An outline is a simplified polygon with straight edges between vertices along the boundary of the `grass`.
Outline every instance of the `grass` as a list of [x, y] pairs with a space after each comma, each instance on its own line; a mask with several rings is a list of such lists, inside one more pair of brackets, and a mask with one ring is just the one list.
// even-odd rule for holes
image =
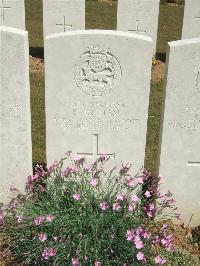
[[[45, 123], [44, 100], [44, 74], [37, 72], [31, 75], [31, 95], [32, 117], [33, 156], [33, 162], [46, 162], [45, 151]], [[152, 83], [151, 90], [149, 112], [147, 143], [145, 166], [149, 169], [154, 172], [156, 168], [160, 119], [161, 102], [163, 82], [159, 82], [157, 83]], [[176, 40], [180, 38], [182, 21], [183, 10], [183, 6], [173, 6], [160, 4], [160, 13], [158, 35], [157, 51], [162, 54], [165, 53], [166, 41]], [[117, 4], [115, 2], [111, 5], [107, 3], [92, 1], [86, 1], [86, 29], [115, 29], [116, 27]], [[29, 30], [29, 35], [30, 47], [36, 50], [43, 47], [42, 26], [42, 0], [26, 0], [26, 12], [27, 30]]]

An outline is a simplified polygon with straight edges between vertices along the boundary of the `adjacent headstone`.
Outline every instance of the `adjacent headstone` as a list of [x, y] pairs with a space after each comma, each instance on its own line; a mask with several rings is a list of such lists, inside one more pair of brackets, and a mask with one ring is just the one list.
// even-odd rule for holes
[[71, 150], [75, 153], [80, 154], [94, 160], [102, 154], [108, 154], [116, 163], [121, 165], [121, 161], [125, 162], [129, 161], [134, 162], [134, 170], [138, 170], [143, 166], [145, 150], [149, 95], [151, 74], [151, 59], [153, 47], [152, 40], [147, 37], [124, 32], [89, 30], [56, 34], [48, 36], [45, 41], [46, 85], [46, 132], [47, 154], [47, 162], [50, 163], [63, 157], [67, 150]]
[[160, 163], [160, 175], [164, 177], [162, 190], [167, 192], [168, 189], [174, 193], [176, 201], [183, 219], [187, 224], [192, 216], [192, 221], [191, 225], [200, 225], [200, 194], [199, 190], [200, 186], [200, 39], [192, 39], [169, 43], [168, 70], [166, 84], [166, 95], [164, 115], [164, 122], [163, 126], [162, 139]]
[[185, 4], [184, 15], [182, 31], [182, 39], [199, 38], [200, 38], [200, 1], [198, 0], [185, 0]]
[[0, 26], [4, 26], [16, 28], [20, 29], [25, 30], [25, 11], [24, 0], [0, 0]]
[[64, 32], [75, 30], [78, 30], [85, 29], [85, 0], [43, 0], [43, 26], [44, 36], [55, 33]]
[[5, 202], [9, 200], [10, 194], [9, 189], [13, 186], [18, 188], [23, 193], [25, 186], [25, 181], [28, 175], [32, 173], [32, 156], [31, 133], [30, 97], [29, 76], [28, 33], [24, 31], [16, 29], [0, 26], [0, 95], [0, 185], [0, 202]]
[[132, 33], [144, 35], [149, 36], [151, 37], [154, 43], [154, 51], [153, 49], [154, 55], [156, 51], [157, 33], [158, 26], [159, 8], [159, 4], [160, 0], [118, 0], [117, 23], [117, 30], [127, 31]]

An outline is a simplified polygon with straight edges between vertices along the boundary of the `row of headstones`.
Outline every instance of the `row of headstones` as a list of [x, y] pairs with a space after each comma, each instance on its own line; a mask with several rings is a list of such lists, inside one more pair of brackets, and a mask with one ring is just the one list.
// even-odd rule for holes
[[[127, 31], [151, 37], [154, 42], [154, 54], [156, 50], [157, 32], [158, 27], [159, 7], [160, 0], [118, 0], [117, 25], [117, 30]], [[78, 30], [85, 29], [85, 0], [43, 0], [43, 22], [44, 36], [55, 33], [64, 32], [70, 30]], [[1, 21], [0, 25], [13, 27], [25, 30], [25, 19], [24, 0], [0, 0]], [[185, 10], [182, 33], [182, 39], [195, 38], [200, 36], [200, 1], [194, 0], [185, 0]]]
[[[108, 154], [118, 166], [123, 162], [130, 161], [134, 163], [134, 171], [138, 171], [144, 162], [151, 74], [151, 58], [154, 44], [150, 38], [130, 33], [113, 31], [87, 30], [89, 31], [73, 31], [66, 33], [53, 34], [45, 38], [45, 61], [46, 65], [45, 86], [46, 118], [46, 148], [48, 165], [54, 160], [58, 160], [69, 150], [94, 160], [102, 154]], [[161, 139], [160, 174], [165, 176], [162, 191], [169, 189], [173, 191], [184, 220], [187, 221], [194, 213], [193, 224], [200, 224], [200, 199], [199, 195], [200, 177], [200, 84], [200, 38], [169, 43], [166, 79], [166, 101], [163, 97], [163, 112], [164, 120], [161, 132]], [[0, 68], [1, 74], [0, 101], [0, 178], [1, 182], [0, 201], [4, 200], [9, 198], [9, 186], [15, 186], [23, 190], [26, 176], [32, 172], [31, 119], [30, 110], [30, 95], [28, 61], [28, 37], [25, 31], [0, 26]]]

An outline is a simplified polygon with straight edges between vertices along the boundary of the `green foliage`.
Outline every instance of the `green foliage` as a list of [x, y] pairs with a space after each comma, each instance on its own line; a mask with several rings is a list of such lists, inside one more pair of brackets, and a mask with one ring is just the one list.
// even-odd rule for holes
[[[8, 207], [0, 211], [0, 218], [2, 231], [10, 240], [10, 248], [18, 263], [22, 263], [26, 265], [50, 265], [84, 265], [134, 265], [146, 263], [151, 266], [159, 252], [153, 252], [152, 245], [162, 245], [161, 240], [167, 238], [162, 248], [173, 249], [172, 238], [168, 233], [165, 226], [161, 228], [157, 226], [153, 218], [155, 215], [158, 220], [164, 210], [169, 210], [169, 214], [175, 210], [170, 192], [161, 199], [160, 195], [156, 208], [154, 202], [158, 195], [155, 186], [157, 179], [153, 179], [144, 169], [136, 176], [130, 175], [131, 164], [123, 165], [119, 172], [115, 167], [108, 171], [107, 156], [102, 156], [93, 164], [89, 166], [83, 157], [77, 157], [73, 159], [70, 157], [54, 163], [46, 170], [38, 166], [35, 176], [29, 176], [26, 187], [27, 194], [12, 200]], [[70, 158], [72, 166], [63, 167]], [[161, 256], [156, 259], [165, 260]], [[145, 190], [142, 185], [145, 181]]]

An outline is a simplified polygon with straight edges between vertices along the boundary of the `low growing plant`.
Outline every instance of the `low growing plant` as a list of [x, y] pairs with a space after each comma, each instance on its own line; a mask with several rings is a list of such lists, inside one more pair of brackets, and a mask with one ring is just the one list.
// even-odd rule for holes
[[[54, 163], [46, 169], [38, 165], [34, 176], [29, 176], [26, 185], [26, 195], [20, 195], [7, 206], [1, 209], [0, 216], [0, 225], [3, 232], [10, 240], [10, 248], [17, 261], [26, 265], [72, 265], [76, 266], [81, 265], [136, 265], [140, 264], [149, 265], [161, 265], [167, 263], [167, 259], [161, 254], [160, 250], [170, 253], [174, 252], [173, 237], [168, 231], [167, 224], [158, 223], [159, 219], [174, 216], [175, 206], [170, 192], [162, 196], [157, 188], [158, 179], [152, 178], [151, 174], [143, 169], [135, 176], [131, 176], [131, 164], [122, 164], [121, 169], [114, 168], [107, 171], [109, 158], [101, 155], [95, 163], [88, 165], [83, 157], [73, 157], [69, 151], [65, 159]], [[64, 166], [70, 159], [70, 166]]]

